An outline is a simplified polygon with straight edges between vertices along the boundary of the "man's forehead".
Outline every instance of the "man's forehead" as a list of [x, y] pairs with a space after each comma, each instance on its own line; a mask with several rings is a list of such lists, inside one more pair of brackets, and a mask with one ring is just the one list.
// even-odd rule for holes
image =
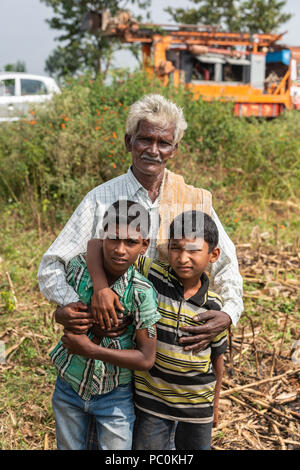
[[151, 133], [161, 132], [164, 133], [168, 134], [172, 134], [172, 138], [174, 136], [175, 128], [175, 126], [171, 123], [157, 123], [148, 121], [144, 119], [143, 119], [139, 121], [136, 134]]

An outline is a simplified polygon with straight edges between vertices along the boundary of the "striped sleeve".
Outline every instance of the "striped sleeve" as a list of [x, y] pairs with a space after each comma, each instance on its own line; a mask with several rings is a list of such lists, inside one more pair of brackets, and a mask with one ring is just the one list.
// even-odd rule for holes
[[143, 255], [139, 255], [134, 265], [134, 266], [138, 271], [141, 274], [147, 278], [149, 273], [150, 268], [152, 263], [152, 259], [149, 257]]

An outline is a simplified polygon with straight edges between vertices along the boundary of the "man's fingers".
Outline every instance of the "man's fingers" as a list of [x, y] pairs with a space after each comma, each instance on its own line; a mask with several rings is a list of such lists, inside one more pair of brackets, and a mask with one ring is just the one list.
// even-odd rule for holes
[[72, 304], [75, 308], [79, 308], [83, 310], [87, 310], [88, 306], [87, 308], [87, 305], [80, 301], [70, 304], [70, 307]]
[[209, 332], [211, 331], [209, 326], [205, 324], [202, 325], [189, 327], [190, 326], [185, 326], [180, 328], [182, 331], [190, 333], [194, 336], [191, 337], [185, 336], [182, 338], [191, 338], [191, 342], [194, 337], [195, 340], [195, 335], [211, 333]]
[[69, 324], [73, 326], [84, 325], [92, 325], [93, 323], [93, 319], [91, 318], [77, 318], [70, 320]]
[[192, 351], [195, 353], [205, 350], [209, 345], [210, 343], [206, 341], [200, 341], [200, 342], [190, 345], [184, 347], [183, 349], [186, 351]]
[[74, 320], [81, 319], [79, 320], [86, 319], [91, 320], [92, 318], [92, 314], [89, 312], [72, 312], [70, 316], [71, 319]]
[[206, 321], [211, 319], [214, 318], [214, 314], [208, 310], [204, 312], [198, 314], [193, 317], [193, 321], [197, 321], [195, 322], [202, 321]]

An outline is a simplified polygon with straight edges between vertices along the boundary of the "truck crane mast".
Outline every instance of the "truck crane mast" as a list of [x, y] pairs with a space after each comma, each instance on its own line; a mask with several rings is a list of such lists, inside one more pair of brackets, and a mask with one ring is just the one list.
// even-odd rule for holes
[[143, 68], [150, 77], [157, 75], [164, 85], [171, 83], [175, 86], [183, 84], [192, 92], [195, 99], [229, 101], [234, 103], [234, 114], [239, 116], [276, 117], [284, 110], [300, 109], [300, 95], [298, 100], [293, 97], [300, 94], [300, 48], [279, 44], [284, 34], [261, 34], [235, 33], [223, 31], [217, 26], [178, 24], [180, 25], [142, 24], [133, 18], [129, 12], [123, 10], [113, 17], [107, 10], [100, 13], [88, 12], [83, 19], [82, 28], [104, 36], [117, 38], [123, 43], [141, 43]]

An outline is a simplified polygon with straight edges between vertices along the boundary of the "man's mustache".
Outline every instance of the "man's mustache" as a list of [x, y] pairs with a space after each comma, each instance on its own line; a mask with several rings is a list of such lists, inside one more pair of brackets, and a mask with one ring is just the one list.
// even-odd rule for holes
[[162, 159], [158, 156], [159, 157], [153, 157], [145, 153], [141, 155], [141, 159], [146, 160], [152, 162], [163, 163]]

